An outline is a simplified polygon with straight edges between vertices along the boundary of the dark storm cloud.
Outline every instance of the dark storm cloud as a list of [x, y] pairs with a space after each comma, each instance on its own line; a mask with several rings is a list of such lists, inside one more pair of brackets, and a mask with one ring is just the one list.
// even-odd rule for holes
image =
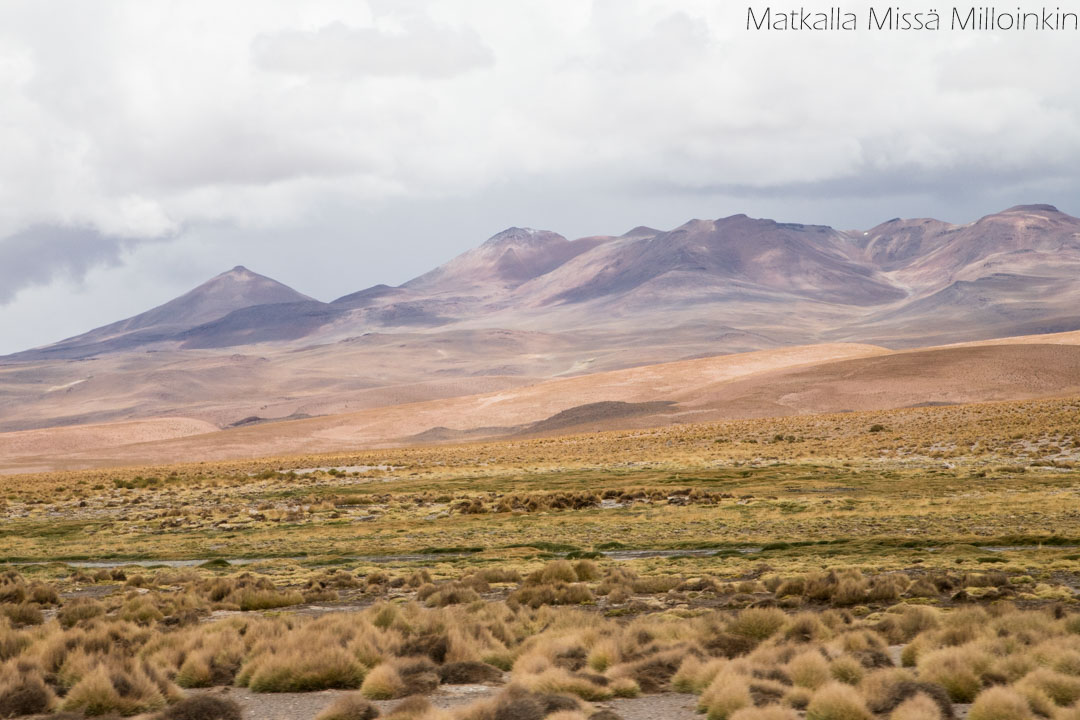
[[132, 241], [103, 235], [90, 228], [68, 228], [44, 225], [37, 225], [0, 240], [0, 306], [12, 302], [21, 290], [37, 285], [47, 285], [57, 279], [65, 279], [80, 282], [92, 268], [104, 265], [118, 265], [123, 248]]
[[977, 197], [1012, 190], [1023, 193], [1038, 188], [1080, 188], [1080, 182], [1073, 173], [1065, 169], [1002, 167], [987, 163], [971, 163], [962, 166], [946, 168], [929, 168], [914, 164], [885, 167], [862, 166], [850, 174], [819, 180], [756, 185], [720, 182], [689, 185], [678, 182], [644, 183], [638, 187], [639, 191], [666, 194], [713, 195], [747, 198], [796, 198], [840, 200], [862, 198], [877, 198], [886, 207], [888, 199], [912, 195], [931, 195], [948, 198]]

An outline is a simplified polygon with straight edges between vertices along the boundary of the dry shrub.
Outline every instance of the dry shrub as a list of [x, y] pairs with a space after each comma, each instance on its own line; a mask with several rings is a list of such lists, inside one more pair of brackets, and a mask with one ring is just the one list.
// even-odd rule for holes
[[766, 678], [758, 678], [751, 681], [749, 686], [751, 694], [752, 700], [755, 706], [761, 707], [777, 703], [783, 699], [787, 692], [788, 686], [777, 680]]
[[1042, 690], [1034, 685], [1026, 684], [1017, 684], [1012, 688], [1017, 692], [1026, 700], [1029, 709], [1036, 715], [1040, 717], [1048, 718], [1053, 716], [1057, 709], [1054, 703], [1048, 695]]
[[806, 584], [804, 578], [797, 577], [782, 580], [773, 592], [777, 598], [781, 598], [789, 596], [803, 596], [806, 590]]
[[813, 650], [807, 650], [793, 657], [787, 664], [785, 669], [792, 682], [797, 686], [815, 690], [828, 682], [831, 676], [829, 663], [820, 652]]
[[1032, 715], [1027, 702], [1023, 696], [1011, 689], [1003, 687], [992, 687], [979, 694], [972, 705], [968, 715], [968, 720], [1030, 720]]
[[[532, 584], [573, 583], [578, 581], [578, 576], [572, 564], [566, 560], [556, 560], [546, 565], [539, 573]], [[534, 580], [531, 576], [529, 580]]]
[[446, 633], [434, 632], [425, 632], [405, 639], [400, 646], [398, 654], [402, 656], [425, 656], [437, 663], [441, 663], [446, 660], [449, 650], [449, 639]]
[[623, 720], [623, 718], [611, 710], [600, 710], [588, 716], [588, 720]]
[[105, 615], [105, 607], [97, 601], [83, 598], [76, 598], [62, 607], [57, 617], [63, 627], [68, 628], [85, 621]]
[[806, 710], [806, 720], [872, 720], [873, 717], [860, 694], [851, 686], [833, 682], [815, 692]]
[[845, 655], [833, 660], [829, 666], [829, 670], [832, 678], [840, 682], [852, 685], [856, 685], [861, 681], [865, 674], [865, 670], [862, 664], [855, 658], [849, 655]]
[[682, 647], [676, 647], [663, 652], [655, 653], [641, 660], [622, 664], [612, 669], [609, 673], [610, 677], [632, 679], [641, 692], [652, 693], [661, 692], [667, 689], [673, 677], [678, 671], [687, 653], [687, 649]]
[[472, 588], [456, 583], [452, 583], [440, 586], [435, 586], [436, 590], [424, 598], [427, 607], [446, 607], [452, 605], [472, 603], [480, 599], [480, 595]]
[[151, 625], [164, 619], [164, 615], [154, 603], [152, 599], [144, 596], [132, 598], [126, 602], [121, 610], [120, 615], [122, 619], [142, 625]]
[[38, 714], [47, 712], [55, 705], [56, 699], [51, 689], [46, 685], [39, 668], [32, 666], [24, 666], [12, 660], [0, 666], [0, 717], [4, 718]]
[[[428, 714], [432, 709], [431, 703], [425, 698], [418, 696], [412, 696], [402, 700], [391, 709], [388, 716], [386, 716], [386, 720], [418, 720]], [[319, 717], [315, 720], [321, 720]]]
[[729, 665], [731, 661], [724, 659], [703, 660], [691, 655], [683, 659], [681, 665], [671, 680], [674, 691], [683, 693], [700, 694], [712, 683], [713, 679]]
[[403, 697], [407, 695], [405, 682], [394, 666], [388, 663], [384, 663], [377, 666], [367, 673], [360, 688], [360, 692], [368, 699], [377, 700], [387, 700]]
[[982, 687], [981, 674], [989, 665], [988, 659], [971, 647], [949, 647], [930, 652], [919, 658], [917, 667], [921, 680], [943, 686], [954, 702], [971, 702]]
[[891, 668], [873, 671], [865, 676], [860, 683], [859, 688], [867, 703], [870, 710], [877, 714], [887, 713], [894, 709], [905, 698], [898, 696], [897, 688], [906, 683], [915, 683], [915, 676], [910, 670]]
[[57, 589], [51, 585], [35, 582], [28, 587], [28, 599], [40, 605], [55, 605], [59, 604], [59, 595]]
[[952, 702], [947, 692], [940, 685], [916, 681], [915, 676], [908, 670], [889, 668], [872, 672], [862, 679], [859, 688], [872, 712], [879, 714], [889, 713], [905, 701], [918, 694], [929, 696], [937, 705], [940, 713], [945, 718], [953, 718]]
[[516, 569], [510, 568], [488, 568], [477, 571], [478, 576], [488, 583], [517, 583], [521, 581], [521, 575]]
[[800, 716], [792, 708], [774, 704], [761, 707], [747, 707], [737, 710], [730, 715], [730, 720], [799, 720]]
[[242, 720], [242, 714], [240, 706], [233, 700], [220, 696], [203, 694], [186, 698], [168, 708], [158, 716], [158, 720]]
[[889, 720], [942, 720], [942, 715], [939, 707], [936, 702], [925, 694], [919, 693], [901, 703], [889, 716]]
[[64, 698], [62, 709], [82, 712], [87, 715], [103, 715], [111, 713], [130, 715], [162, 708], [166, 701], [159, 688], [144, 674], [133, 669], [126, 671], [117, 667], [109, 668], [105, 662], [100, 662], [73, 686]]
[[231, 685], [241, 665], [245, 649], [241, 635], [234, 628], [224, 627], [215, 632], [201, 632], [197, 634], [193, 645], [187, 649], [186, 656], [179, 668], [175, 679], [178, 685], [187, 688], [196, 688]]
[[1080, 678], [1071, 677], [1047, 668], [1039, 668], [1027, 674], [1018, 684], [1018, 688], [1022, 686], [1032, 686], [1044, 692], [1056, 705], [1064, 707], [1074, 705], [1080, 698]]
[[267, 589], [245, 588], [232, 593], [229, 597], [229, 601], [234, 603], [243, 611], [265, 610], [302, 604], [304, 600], [303, 594], [296, 591], [281, 591], [274, 589]]
[[787, 616], [783, 611], [773, 608], [751, 608], [740, 611], [728, 624], [727, 630], [731, 633], [758, 641], [763, 641], [780, 631], [787, 622]]
[[869, 582], [869, 587], [866, 595], [866, 599], [873, 602], [894, 602], [906, 591], [911, 582], [909, 577], [902, 573], [893, 573], [873, 576]]
[[248, 687], [255, 692], [301, 692], [326, 689], [356, 689], [364, 680], [365, 668], [355, 657], [340, 646], [309, 644], [287, 639], [280, 651], [256, 653], [246, 661], [237, 678], [237, 683]]
[[940, 623], [938, 611], [924, 606], [911, 605], [904, 607], [899, 617], [899, 622], [902, 633], [902, 642], [908, 642], [921, 633], [936, 629]]
[[981, 608], [974, 607], [960, 610], [950, 614], [948, 623], [937, 633], [937, 638], [941, 645], [956, 646], [964, 645], [979, 638], [985, 631], [991, 618], [986, 611]]
[[425, 568], [412, 573], [406, 581], [406, 585], [411, 588], [418, 588], [427, 584], [433, 584], [433, 579], [429, 571]]
[[[830, 601], [835, 593], [837, 586], [843, 578], [834, 569], [827, 572], [815, 572], [807, 574], [803, 579], [804, 590], [803, 594], [806, 599], [819, 602]], [[857, 574], [858, 579], [862, 579], [861, 574]]]
[[584, 559], [575, 563], [573, 567], [577, 581], [583, 582], [599, 580], [602, 576], [598, 565], [593, 560]]
[[905, 594], [909, 597], [922, 598], [936, 598], [940, 593], [939, 589], [928, 577], [917, 577], [909, 586]]
[[785, 639], [797, 642], [818, 642], [828, 639], [832, 634], [831, 630], [823, 623], [818, 614], [810, 612], [802, 612], [792, 618], [784, 634]]
[[862, 577], [843, 577], [836, 584], [832, 591], [831, 600], [834, 605], [847, 606], [861, 604], [867, 600], [870, 592], [870, 582]]
[[399, 697], [428, 693], [436, 689], [440, 683], [440, 677], [434, 664], [428, 657], [413, 657], [411, 658], [401, 658], [391, 661], [398, 673], [404, 684], [404, 692]]
[[627, 677], [619, 677], [611, 680], [608, 686], [615, 697], [622, 698], [631, 698], [639, 696], [642, 692], [642, 688], [634, 679]]
[[785, 704], [797, 710], [805, 710], [813, 696], [813, 691], [807, 688], [799, 687], [793, 687], [788, 690], [783, 699]]
[[450, 662], [438, 668], [438, 674], [440, 681], [444, 684], [480, 684], [498, 682], [502, 677], [502, 671], [495, 667], [483, 662], [471, 661]]
[[541, 695], [533, 693], [519, 685], [511, 685], [496, 697], [469, 705], [455, 716], [455, 720], [542, 720], [553, 712], [570, 711], [578, 711], [582, 709], [579, 701], [572, 697], [559, 695]]
[[602, 673], [621, 659], [621, 653], [617, 642], [611, 639], [604, 639], [597, 642], [590, 650], [586, 662], [587, 666], [594, 671]]
[[681, 584], [682, 578], [675, 576], [648, 576], [634, 579], [630, 584], [632, 591], [639, 594], [660, 594], [668, 592]]
[[606, 682], [606, 679], [599, 676], [593, 677], [572, 673], [561, 668], [551, 668], [538, 674], [522, 678], [521, 682], [523, 686], [534, 693], [572, 695], [590, 701], [607, 700], [614, 696], [614, 691], [609, 687], [598, 684], [597, 680]]
[[753, 705], [748, 681], [744, 676], [730, 671], [723, 671], [715, 676], [713, 680], [701, 695], [698, 706], [699, 712], [706, 713], [707, 720], [727, 720], [732, 714], [741, 709]]
[[568, 584], [560, 582], [553, 585], [548, 584], [540, 585], [525, 585], [514, 592], [508, 597], [508, 604], [514, 605], [519, 604], [535, 609], [545, 605], [575, 605], [591, 603], [595, 601], [595, 597], [586, 585], [578, 583]]
[[379, 710], [359, 693], [350, 693], [340, 697], [323, 710], [316, 716], [315, 720], [372, 720], [379, 717]]
[[44, 616], [40, 608], [36, 603], [26, 602], [22, 602], [18, 604], [11, 604], [0, 606], [0, 612], [9, 619], [12, 625], [16, 627], [25, 627], [39, 625], [44, 622]]

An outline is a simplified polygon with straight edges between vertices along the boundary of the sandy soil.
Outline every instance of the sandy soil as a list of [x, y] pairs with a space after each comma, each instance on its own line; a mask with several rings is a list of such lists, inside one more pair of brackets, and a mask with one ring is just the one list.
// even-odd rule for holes
[[325, 417], [257, 425], [219, 432], [204, 440], [182, 438], [164, 442], [149, 441], [127, 447], [95, 446], [90, 438], [83, 447], [70, 447], [68, 437], [78, 437], [79, 429], [60, 428], [32, 431], [36, 452], [16, 452], [16, 448], [0, 452], [0, 467], [50, 464], [54, 467], [73, 467], [124, 462], [166, 462], [195, 457], [210, 459], [324, 451], [369, 445], [409, 442], [410, 437], [441, 426], [457, 429], [517, 426], [542, 420], [578, 405], [603, 401], [646, 402], [669, 399], [696, 387], [714, 386], [761, 373], [831, 361], [888, 354], [888, 350], [874, 346], [851, 344], [823, 344], [711, 357], [578, 376], [498, 391], [416, 403], [408, 403]]
[[[928, 404], [947, 404], [1026, 399], [1080, 393], [1080, 333], [1064, 333], [1045, 343], [1006, 341], [897, 352], [870, 345], [832, 344], [785, 348], [651, 365], [572, 377], [478, 393], [285, 422], [268, 423], [215, 432], [199, 421], [175, 419], [0, 434], [0, 473], [128, 464], [183, 462], [195, 458], [211, 460], [319, 452], [537, 434], [529, 425], [574, 408], [575, 426], [555, 422], [546, 434], [647, 427], [689, 422], [910, 407]], [[581, 406], [608, 401], [657, 404], [640, 413], [623, 414]]]
[[45, 431], [28, 431], [0, 433], [0, 458], [107, 449], [135, 443], [143, 443], [215, 432], [220, 428], [206, 421], [179, 417], [175, 418], [158, 418], [136, 421], [56, 428]]

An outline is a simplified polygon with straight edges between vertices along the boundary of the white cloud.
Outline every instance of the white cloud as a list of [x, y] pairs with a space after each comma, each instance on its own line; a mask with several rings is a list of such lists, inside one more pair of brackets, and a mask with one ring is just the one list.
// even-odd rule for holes
[[491, 51], [480, 40], [475, 32], [439, 26], [427, 21], [411, 21], [399, 30], [385, 30], [375, 27], [352, 27], [336, 21], [315, 31], [287, 30], [256, 36], [252, 49], [255, 62], [261, 68], [269, 71], [303, 75], [324, 75], [334, 77], [346, 82], [365, 76], [392, 76], [449, 77], [492, 65], [494, 61]]

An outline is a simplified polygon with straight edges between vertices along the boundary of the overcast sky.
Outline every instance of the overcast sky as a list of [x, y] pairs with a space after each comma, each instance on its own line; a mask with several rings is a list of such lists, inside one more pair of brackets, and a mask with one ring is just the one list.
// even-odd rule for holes
[[[550, 229], [571, 237], [621, 233], [638, 224], [670, 229], [694, 217], [716, 218], [736, 213], [849, 228], [868, 227], [895, 216], [931, 216], [962, 223], [1018, 203], [1049, 202], [1080, 215], [1080, 35], [1073, 33], [767, 33], [745, 30], [747, 5], [725, 0], [355, 0], [339, 2], [202, 1], [63, 2], [0, 1], [0, 353], [51, 342], [148, 309], [239, 263], [325, 301], [379, 282], [402, 283], [512, 225]], [[845, 8], [862, 12], [868, 3], [848, 2]]]

